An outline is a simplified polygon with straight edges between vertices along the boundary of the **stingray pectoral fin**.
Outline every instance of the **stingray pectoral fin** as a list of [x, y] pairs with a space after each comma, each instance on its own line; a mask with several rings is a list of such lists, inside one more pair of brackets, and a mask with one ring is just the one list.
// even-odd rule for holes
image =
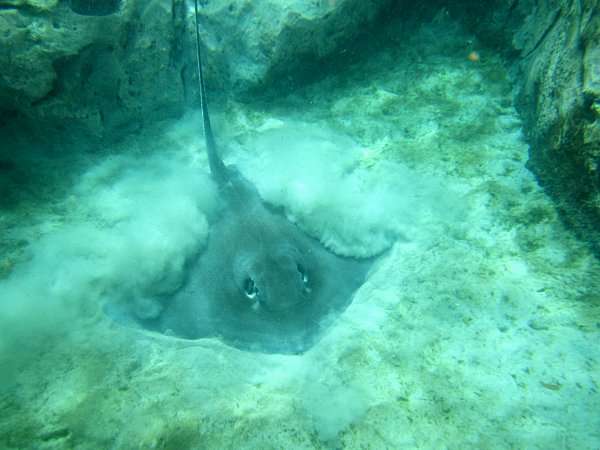
[[207, 306], [208, 302], [205, 293], [201, 291], [200, 286], [196, 283], [190, 283], [178, 292], [171, 298], [166, 300], [165, 310], [155, 322], [153, 329], [162, 333], [187, 339], [194, 339], [215, 336], [213, 322], [209, 315]]
[[327, 252], [326, 271], [327, 276], [323, 281], [318, 291], [315, 302], [321, 302], [327, 311], [340, 313], [351, 303], [356, 291], [360, 288], [364, 282], [373, 265], [374, 259], [363, 260], [341, 257]]

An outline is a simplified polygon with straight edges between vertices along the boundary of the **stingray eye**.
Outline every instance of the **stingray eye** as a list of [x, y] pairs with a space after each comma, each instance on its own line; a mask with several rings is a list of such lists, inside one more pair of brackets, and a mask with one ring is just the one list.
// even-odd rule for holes
[[252, 278], [247, 278], [245, 282], [244, 283], [244, 292], [247, 298], [251, 300], [254, 300], [258, 294], [258, 288], [256, 284]]
[[302, 281], [304, 285], [308, 284], [308, 276], [306, 271], [304, 267], [300, 264], [298, 264], [297, 267], [297, 269], [300, 275]]

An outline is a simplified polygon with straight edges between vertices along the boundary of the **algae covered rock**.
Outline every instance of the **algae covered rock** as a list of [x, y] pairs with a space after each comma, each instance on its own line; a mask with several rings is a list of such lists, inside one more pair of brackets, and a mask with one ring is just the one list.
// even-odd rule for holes
[[[114, 14], [100, 16], [78, 15], [66, 3], [55, 0], [7, 0], [0, 11], [0, 124], [18, 118], [38, 132], [62, 132], [98, 137], [118, 137], [150, 122], [181, 116], [187, 103], [195, 102], [195, 48], [193, 26], [193, 2], [181, 0], [126, 0]], [[271, 84], [309, 69], [302, 61], [317, 59], [340, 50], [359, 33], [362, 25], [374, 19], [388, 0], [359, 1], [355, 0], [299, 1], [279, 2], [271, 0], [233, 2], [220, 0], [201, 1], [201, 35], [206, 58], [209, 87], [224, 92], [238, 92]]]
[[600, 16], [596, 2], [568, 3], [556, 0], [541, 3], [532, 10], [514, 38], [513, 44], [520, 54], [513, 67], [517, 105], [526, 125], [526, 132], [530, 142], [530, 166], [546, 189], [554, 198], [567, 222], [600, 254], [600, 133], [598, 128], [600, 93], [600, 66], [599, 26]]
[[282, 2], [276, 0], [242, 1], [211, 0], [206, 2], [202, 12], [201, 35], [205, 45], [209, 68], [214, 70], [213, 83], [238, 91], [243, 91], [271, 84], [285, 85], [304, 78], [311, 72], [319, 71], [319, 60], [336, 52], [345, 52], [356, 37], [375, 20], [390, 0], [312, 0], [294, 0]]
[[173, 41], [178, 32], [170, 5], [160, 1], [144, 2], [124, 2], [117, 14], [101, 17], [92, 17], [75, 14], [65, 2], [42, 2], [46, 7], [33, 7], [31, 2], [18, 2], [0, 11], [0, 26], [2, 38], [0, 49], [1, 80], [0, 89], [0, 112], [5, 121], [20, 116], [31, 127], [41, 132], [64, 131], [99, 137], [115, 133], [132, 123], [142, 123], [150, 118], [159, 119], [183, 112], [183, 94], [180, 86], [172, 81], [180, 78], [181, 64], [173, 50]]
[[464, 2], [452, 6], [454, 15], [470, 25], [477, 35], [489, 45], [505, 54], [511, 75], [516, 106], [524, 122], [524, 128], [530, 147], [529, 166], [540, 182], [553, 197], [563, 218], [591, 247], [600, 256], [600, 14], [597, 0], [570, 1], [552, 0], [542, 2], [513, 0], [507, 1], [489, 0], [464, 8]]

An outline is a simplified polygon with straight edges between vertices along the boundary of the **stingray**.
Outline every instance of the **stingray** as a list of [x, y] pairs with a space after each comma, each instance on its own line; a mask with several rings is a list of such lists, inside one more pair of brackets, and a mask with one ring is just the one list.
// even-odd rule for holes
[[271, 353], [298, 354], [310, 349], [351, 301], [354, 293], [362, 284], [374, 260], [341, 257], [328, 250], [316, 239], [308, 235], [297, 225], [289, 221], [281, 210], [264, 202], [253, 185], [234, 167], [225, 165], [218, 152], [210, 121], [202, 66], [198, 28], [198, 5], [195, 1], [197, 64], [204, 135], [211, 175], [218, 187], [219, 200], [222, 207], [219, 217], [211, 224], [207, 245], [188, 266], [184, 283], [179, 290], [161, 300], [162, 308], [159, 314], [151, 319], [134, 318], [137, 323], [150, 330], [187, 339], [217, 337], [226, 343], [240, 349]]

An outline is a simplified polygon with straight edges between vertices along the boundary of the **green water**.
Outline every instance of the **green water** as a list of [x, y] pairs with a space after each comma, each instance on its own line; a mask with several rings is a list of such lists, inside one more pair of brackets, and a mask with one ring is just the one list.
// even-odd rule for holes
[[[215, 105], [212, 119], [227, 162], [236, 164], [269, 202], [280, 205], [309, 232], [338, 254], [368, 256], [389, 247], [348, 308], [313, 349], [297, 357], [237, 351], [215, 339], [185, 341], [116, 325], [102, 313], [103, 304], [172, 291], [181, 281], [184, 263], [205, 240], [216, 207], [214, 189], [209, 180], [197, 111], [101, 153], [82, 153], [74, 162], [71, 147], [37, 163], [49, 174], [46, 180], [22, 178], [18, 201], [3, 204], [0, 300], [0, 448], [178, 448], [376, 448], [597, 448], [600, 437], [598, 386], [600, 265], [560, 222], [553, 205], [526, 168], [527, 148], [501, 59], [453, 24], [441, 18], [397, 39], [396, 47], [376, 53], [366, 61], [271, 103]], [[478, 50], [481, 61], [471, 62], [466, 55]]]

